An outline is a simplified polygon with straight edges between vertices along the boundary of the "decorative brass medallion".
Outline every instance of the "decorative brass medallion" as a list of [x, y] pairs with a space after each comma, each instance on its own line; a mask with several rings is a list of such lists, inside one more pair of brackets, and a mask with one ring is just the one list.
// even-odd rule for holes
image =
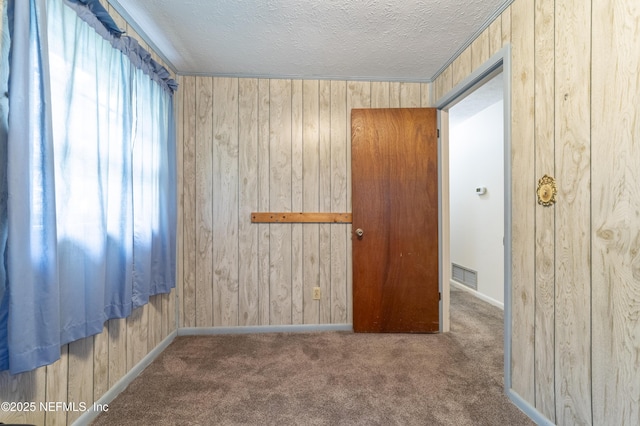
[[547, 175], [544, 175], [538, 182], [537, 193], [538, 203], [543, 206], [549, 206], [553, 205], [556, 201], [556, 197], [557, 191], [556, 184], [554, 178]]

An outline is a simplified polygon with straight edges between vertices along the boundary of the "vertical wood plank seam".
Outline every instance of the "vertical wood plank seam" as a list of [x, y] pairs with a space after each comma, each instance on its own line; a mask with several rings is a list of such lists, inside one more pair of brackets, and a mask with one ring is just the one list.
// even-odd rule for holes
[[[267, 320], [266, 326], [270, 324], [270, 310], [269, 306], [270, 302], [269, 298], [270, 288], [270, 274], [268, 269], [270, 262], [270, 237], [271, 225], [267, 223], [267, 238], [265, 250], [267, 259], [266, 263], [267, 269], [262, 268], [262, 275], [263, 285], [261, 290], [266, 291], [260, 298], [264, 298], [266, 302], [267, 310], [264, 314]], [[270, 140], [270, 125], [271, 119], [270, 106], [271, 80], [267, 78], [266, 83], [267, 98], [268, 102], [266, 108], [265, 114], [267, 114], [266, 125], [266, 135], [262, 135], [262, 142], [267, 144], [265, 158], [260, 161], [260, 168], [265, 168], [267, 174], [270, 173], [267, 166], [270, 160], [270, 154], [269, 150]], [[270, 193], [270, 179], [267, 177], [266, 188], [267, 195]], [[267, 196], [267, 205], [270, 211], [270, 197]], [[265, 195], [260, 193], [260, 200]], [[263, 172], [259, 172], [262, 178]]]
[[[329, 86], [329, 116], [328, 114], [329, 122], [329, 157], [328, 169], [329, 171], [329, 210], [333, 213], [333, 180], [332, 166], [333, 158], [333, 97], [333, 87], [334, 81], [330, 81]], [[333, 253], [332, 238], [333, 227], [329, 224], [328, 228], [329, 232], [328, 237], [329, 256], [328, 257], [328, 293], [329, 291], [328, 321], [330, 324], [333, 317], [333, 304], [331, 298], [333, 285], [332, 274], [332, 269], [333, 263], [331, 257], [331, 253]]]
[[[326, 102], [327, 111], [325, 113], [326, 125], [327, 127], [325, 139], [327, 146], [325, 149], [325, 160], [326, 164], [325, 175], [326, 183], [325, 206], [329, 211], [333, 211], [333, 176], [332, 169], [333, 147], [332, 141], [333, 137], [332, 117], [333, 113], [333, 89], [334, 81], [329, 81], [325, 88], [327, 97]], [[332, 312], [331, 294], [332, 288], [332, 263], [331, 259], [332, 247], [332, 241], [331, 237], [332, 227], [327, 224], [326, 229], [325, 240], [326, 244], [325, 248], [326, 252], [325, 259], [327, 265], [325, 271], [327, 276], [325, 276], [327, 296], [321, 298], [321, 303], [327, 303], [325, 318], [320, 319], [330, 323]]]
[[[290, 149], [289, 156], [291, 165], [290, 182], [289, 209], [293, 212], [294, 186], [294, 167], [293, 163], [294, 157], [293, 141], [294, 135], [294, 101], [294, 87], [293, 78], [288, 80], [290, 99], [289, 98], [290, 109], [290, 115], [289, 120], [291, 124], [289, 129], [290, 133], [289, 138], [290, 142], [289, 151]], [[291, 249], [290, 254], [290, 270], [289, 274], [290, 278], [289, 285], [289, 292], [291, 301], [290, 306], [290, 318], [289, 322], [293, 323], [294, 313], [294, 307], [295, 303], [293, 299], [294, 297], [294, 255], [293, 251], [294, 239], [294, 224], [288, 224], [290, 231], [289, 233]]]
[[[110, 354], [109, 341], [109, 323], [107, 319], [103, 325], [103, 333], [105, 333], [106, 342], [105, 343], [106, 347], [106, 351], [103, 351], [103, 355], [105, 355], [106, 359], [104, 363], [105, 365], [105, 376], [103, 379], [106, 384], [106, 388], [103, 388], [103, 394], [105, 389], [109, 389], [110, 372], [109, 363]], [[94, 403], [101, 395], [96, 397], [95, 392], [95, 384], [94, 387]], [[46, 385], [46, 377], [45, 379], [45, 387]]]
[[[187, 223], [185, 214], [186, 188], [187, 183], [185, 178], [186, 176], [185, 172], [187, 163], [184, 155], [185, 151], [186, 139], [184, 129], [187, 129], [187, 120], [191, 119], [187, 117], [185, 104], [187, 104], [186, 82], [187, 78], [186, 77], [182, 79], [183, 85], [183, 90], [181, 107], [183, 108], [182, 119], [183, 130], [182, 135], [183, 163], [182, 174], [183, 172], [183, 196], [182, 200], [183, 218], [183, 232], [182, 236], [183, 242], [183, 252], [182, 257], [183, 267], [183, 271], [185, 271], [190, 248], [187, 244], [187, 235], [189, 231], [189, 227]], [[186, 274], [183, 273], [182, 292], [181, 291], [182, 298], [178, 302], [178, 315], [181, 320], [178, 324], [185, 325], [185, 316], [186, 312], [184, 304], [186, 299], [185, 292]]]
[[[318, 92], [317, 101], [318, 105], [317, 112], [317, 131], [318, 143], [316, 144], [318, 165], [320, 161], [320, 153], [319, 149], [320, 143], [320, 122], [319, 118], [320, 114], [320, 84], [319, 80], [316, 82], [317, 86], [317, 94]], [[318, 186], [317, 197], [317, 206], [320, 207], [320, 176], [319, 165], [317, 166], [318, 172], [316, 182]], [[320, 242], [319, 231], [320, 227], [318, 224], [318, 251], [317, 249], [318, 257], [318, 278], [317, 285], [321, 284], [320, 283], [319, 279], [320, 249]], [[312, 299], [312, 304], [318, 304], [317, 314], [318, 313], [316, 321], [318, 323], [320, 322], [320, 318], [319, 314], [320, 310], [319, 303]], [[304, 112], [305, 108], [303, 107], [303, 118], [304, 116]], [[303, 87], [303, 97], [304, 95], [304, 85]], [[304, 96], [303, 98], [303, 105], [304, 107]], [[303, 119], [303, 123], [305, 122], [304, 117]], [[303, 156], [304, 154], [304, 148], [303, 150]], [[302, 318], [305, 318], [304, 314]], [[304, 300], [304, 293], [303, 298]]]
[[[261, 171], [263, 167], [261, 143], [263, 142], [262, 127], [262, 112], [261, 107], [263, 95], [261, 89], [260, 79], [258, 79], [257, 86], [257, 143], [258, 147], [256, 155], [257, 160], [257, 176], [256, 180], [257, 184], [258, 207], [260, 208], [262, 203], [262, 186], [261, 179], [262, 173]], [[260, 229], [258, 230], [257, 250], [259, 259], [258, 262], [258, 280], [257, 299], [258, 318], [257, 320], [260, 325], [264, 325], [262, 322], [262, 299], [264, 296], [262, 293], [264, 271], [262, 267], [262, 260], [260, 256], [261, 250], [261, 234]], [[258, 224], [259, 228], [262, 226]]]
[[[344, 121], [345, 125], [344, 134], [344, 152], [345, 156], [344, 160], [345, 174], [345, 188], [344, 195], [345, 207], [349, 205], [348, 195], [350, 191], [348, 187], [351, 183], [351, 179], [348, 175], [349, 170], [348, 163], [349, 156], [348, 149], [350, 146], [350, 130], [348, 124], [350, 124], [349, 114], [350, 115], [348, 99], [349, 93], [349, 82], [345, 80], [345, 95], [344, 100], [345, 104]], [[343, 260], [343, 264], [345, 273], [342, 278], [344, 281], [345, 285], [343, 289], [344, 293], [345, 309], [345, 317], [348, 317], [348, 283], [347, 275], [348, 267], [347, 254], [349, 250], [346, 227], [343, 236], [345, 243], [345, 255]]]
[[[321, 98], [322, 96], [320, 80], [316, 80], [317, 99], [316, 97], [317, 106], [315, 119], [317, 124], [316, 135], [313, 137], [318, 139], [315, 147], [317, 162], [317, 168], [315, 181], [317, 186], [317, 204], [318, 209], [322, 206], [321, 195], [322, 191], [321, 190], [322, 185], [321, 180], [322, 173], [321, 172], [321, 129], [322, 125], [321, 120], [322, 113], [321, 112], [322, 105]], [[314, 272], [317, 271], [317, 276], [316, 274], [314, 284], [321, 287], [321, 281], [320, 277], [321, 271], [321, 239], [321, 227], [319, 224], [316, 231], [317, 233], [317, 268], [314, 268]], [[321, 300], [313, 300], [313, 302], [316, 306], [316, 323], [321, 323]]]
[[[192, 194], [191, 198], [193, 198], [192, 213], [193, 221], [192, 219], [191, 230], [193, 237], [193, 245], [190, 249], [194, 251], [194, 264], [190, 265], [193, 269], [193, 282], [191, 299], [190, 304], [192, 304], [194, 311], [188, 314], [193, 318], [189, 321], [190, 325], [196, 326], [196, 315], [195, 308], [197, 301], [197, 293], [196, 289], [198, 276], [196, 264], [197, 260], [197, 227], [196, 223], [197, 213], [197, 198], [196, 193], [197, 189], [195, 181], [197, 177], [197, 131], [198, 127], [197, 110], [198, 97], [197, 88], [197, 78], [193, 76], [192, 80], [193, 89], [191, 94], [193, 95], [193, 111], [194, 115], [193, 119], [194, 123], [193, 132], [193, 144], [192, 148], [193, 152], [193, 161], [191, 165], [193, 169], [192, 173], [194, 182], [193, 183]], [[187, 314], [185, 308], [183, 315]]]
[[[554, 217], [553, 268], [553, 303], [554, 321], [553, 344], [553, 382], [554, 388], [553, 392], [554, 400], [553, 409], [555, 422], [558, 418], [558, 405], [556, 401], [558, 397], [557, 392], [558, 381], [557, 374], [557, 357], [555, 356], [557, 343], [557, 328], [558, 324], [557, 305], [557, 280], [556, 276], [557, 258], [557, 245], [555, 240], [557, 233], [557, 210], [554, 206]], [[554, 74], [553, 83], [553, 97], [554, 101], [553, 122], [553, 162], [554, 168], [553, 173], [556, 174], [557, 163], [556, 155], [557, 143], [555, 135], [555, 131], [557, 124], [557, 114], [555, 101], [557, 94], [557, 88], [555, 74], [557, 70], [556, 55], [556, 45], [557, 17], [557, 2], [554, 0], [553, 45], [553, 70]]]
[[[345, 156], [343, 165], [345, 173], [345, 183], [343, 200], [345, 208], [348, 204], [347, 197], [348, 192], [347, 185], [349, 181], [347, 174], [348, 169], [347, 164], [348, 155], [347, 154], [347, 147], [349, 143], [347, 131], [349, 105], [348, 99], [349, 97], [349, 81], [345, 81], [344, 102], [345, 108], [343, 117], [345, 125], [343, 129], [343, 136], [344, 146], [341, 148]], [[342, 260], [343, 266], [345, 273], [341, 278], [344, 281], [345, 285], [342, 290], [344, 291], [343, 295], [346, 309], [347, 294], [346, 287], [346, 275], [347, 267], [346, 250], [345, 255]], [[346, 249], [346, 227], [345, 230], [340, 229]], [[342, 210], [346, 210], [346, 208]]]
[[[343, 135], [344, 145], [343, 149], [344, 155], [344, 180], [345, 184], [344, 189], [344, 211], [350, 211], [351, 181], [350, 166], [349, 161], [351, 157], [350, 149], [351, 143], [350, 127], [351, 123], [350, 115], [351, 111], [354, 107], [354, 100], [357, 94], [360, 99], [365, 88], [361, 82], [345, 81], [345, 95], [344, 124]], [[348, 276], [349, 268], [349, 258], [350, 248], [347, 237], [349, 235], [348, 230], [348, 225], [342, 229], [344, 245], [343, 270], [344, 272], [341, 278], [343, 282], [342, 286], [343, 296], [343, 320], [338, 320], [345, 323], [349, 315], [349, 309], [348, 305], [349, 299], [349, 288], [348, 290], [349, 280]], [[353, 91], [349, 89], [353, 86]]]
[[[271, 122], [272, 118], [271, 111], [271, 91], [272, 79], [268, 79], [268, 97], [269, 101], [267, 110], [268, 118], [266, 141], [267, 145], [267, 156], [268, 160], [267, 165], [267, 177], [268, 175], [267, 184], [267, 197], [269, 209], [271, 210], [271, 180], [270, 176], [271, 172], [271, 129], [272, 125]], [[268, 246], [266, 251], [267, 253], [267, 272], [266, 270], [267, 284], [266, 288], [267, 290], [266, 296], [267, 300], [266, 306], [268, 307], [267, 314], [268, 324], [271, 324], [271, 297], [270, 299], [271, 291], [271, 275], [270, 271], [271, 265], [271, 235], [272, 225], [268, 224]]]
[[[590, 33], [589, 88], [589, 145], [589, 154], [590, 158], [589, 165], [589, 180], [591, 185], [593, 178], [593, 111], [593, 35], [593, 10], [594, 6], [592, 1], [590, 9]], [[591, 395], [590, 399], [591, 405], [591, 417], [592, 423], [594, 418], [594, 393], [593, 366], [594, 362], [593, 349], [593, 313], [594, 309], [593, 288], [593, 262], [590, 261], [589, 265], [590, 287], [590, 330], [590, 362], [591, 366], [590, 371], [590, 387]], [[589, 205], [590, 207], [589, 247], [591, 259], [593, 258], [593, 234], [593, 192], [589, 191], [590, 199]]]
[[[183, 226], [184, 233], [183, 236], [183, 243], [187, 250], [183, 250], [183, 263], [193, 269], [193, 274], [195, 274], [195, 268], [188, 263], [189, 253], [193, 248], [188, 245], [188, 241], [187, 235], [195, 235], [194, 230], [189, 225], [188, 221], [185, 219]], [[186, 281], [188, 280], [183, 278], [183, 300], [179, 302], [181, 306], [180, 313], [183, 325], [187, 325], [186, 293]], [[183, 123], [184, 129], [190, 128], [189, 123], [190, 118], [187, 113], [183, 113]], [[188, 101], [195, 101], [189, 97], [186, 92], [183, 97], [183, 109]], [[183, 153], [188, 151], [184, 147], [186, 146], [187, 138], [183, 132]], [[186, 169], [187, 161], [186, 156], [183, 154], [183, 174]], [[183, 210], [186, 205], [186, 196], [183, 197]], [[184, 82], [188, 79], [193, 79], [195, 86], [195, 77], [185, 77]], [[185, 178], [184, 181], [185, 189], [184, 194], [187, 193], [186, 188], [187, 182]], [[190, 131], [195, 132], [195, 127]], [[190, 326], [194, 324], [189, 321]], [[195, 163], [194, 166], [193, 164], [195, 174]]]
[[[300, 114], [301, 134], [301, 155], [300, 159], [302, 164], [302, 172], [300, 177], [301, 181], [300, 185], [301, 191], [301, 203], [302, 211], [305, 211], [304, 199], [305, 185], [305, 91], [304, 80], [301, 81], [301, 92], [300, 94], [301, 100], [300, 104], [301, 108]], [[304, 240], [305, 242], [305, 231], [308, 229], [304, 226], [301, 226], [302, 244], [301, 249], [302, 269], [300, 272], [302, 280], [301, 284], [302, 288], [301, 312], [302, 324], [305, 324], [305, 294], [306, 290], [305, 281], [306, 257]]]
[[[193, 305], [194, 311], [191, 315], [193, 316], [193, 324], [198, 327], [196, 309], [197, 311], [198, 295], [197, 287], [198, 281], [198, 269], [197, 264], [198, 250], [197, 229], [198, 207], [197, 193], [198, 165], [198, 143], [197, 145], [199, 123], [198, 104], [199, 100], [198, 91], [198, 81], [197, 77], [194, 77], [194, 102], [195, 104], [194, 109], [196, 116], [194, 120], [194, 158], [194, 182], [194, 206], [193, 221], [194, 249], [195, 253], [194, 264]], [[129, 367], [128, 365], [127, 371], [129, 371]]]
[[592, 230], [593, 224], [593, 194], [591, 190], [593, 163], [593, 145], [592, 141], [593, 117], [592, 107], [593, 89], [592, 79], [593, 71], [593, 0], [589, 5], [589, 76], [587, 80], [589, 85], [589, 107], [588, 111], [589, 115], [589, 182], [589, 246], [589, 297], [590, 301], [589, 308], [589, 366], [589, 386], [590, 394], [589, 396], [591, 413], [590, 420], [593, 425], [594, 404], [593, 397], [593, 312], [593, 260], [593, 234]]
[[[257, 96], [258, 107], [257, 112], [257, 119], [258, 123], [257, 130], [258, 145], [257, 156], [257, 177], [256, 181], [258, 182], [258, 206], [261, 207], [262, 201], [262, 188], [261, 179], [262, 173], [261, 171], [264, 167], [261, 154], [262, 154], [261, 143], [263, 143], [262, 126], [262, 109], [261, 111], [262, 97], [260, 79], [258, 79]], [[257, 308], [259, 312], [258, 315], [258, 323], [262, 326], [262, 314], [260, 311], [262, 308], [262, 298], [265, 296], [262, 294], [263, 288], [263, 279], [264, 271], [261, 264], [263, 259], [258, 260], [258, 288], [257, 295], [258, 299]], [[258, 257], [260, 258], [261, 248], [261, 233], [259, 229], [258, 234]]]
[[[538, 286], [536, 285], [538, 276], [537, 268], [538, 266], [538, 258], [535, 254], [536, 250], [534, 247], [534, 255], [533, 264], [534, 268], [533, 281], [533, 291], [534, 295], [533, 299], [534, 312], [533, 319], [534, 325], [533, 364], [534, 368], [533, 381], [533, 405], [537, 401], [538, 393], [538, 385], [537, 387], [538, 378], [535, 373], [536, 369], [537, 361], [536, 343], [538, 336], [536, 328], [536, 313], [538, 298]], [[534, 105], [533, 111], [534, 133], [533, 162], [534, 176], [533, 174], [534, 188], [536, 179], [535, 173], [539, 157], [535, 154], [538, 143], [535, 127], [538, 119], [537, 109], [535, 107], [538, 95], [534, 88], [534, 96], [532, 101]], [[533, 35], [534, 48], [533, 61], [533, 80], [535, 89], [536, 75], [536, 68], [538, 57], [535, 50], [536, 38], [536, 23], [537, 14], [535, 8], [536, 1], [532, 2], [533, 16], [533, 26], [534, 30]], [[533, 229], [534, 239], [538, 231], [538, 224], [534, 214], [534, 224]], [[534, 209], [539, 207], [534, 203]], [[555, 48], [555, 40], [554, 42], [554, 50]]]
[[238, 118], [236, 122], [236, 145], [238, 148], [238, 154], [236, 157], [236, 167], [238, 171], [236, 175], [236, 199], [237, 203], [236, 207], [238, 214], [236, 226], [238, 227], [238, 232], [236, 236], [238, 243], [236, 246], [236, 255], [238, 259], [238, 262], [236, 270], [236, 275], [238, 278], [238, 285], [236, 288], [236, 301], [238, 308], [236, 311], [236, 324], [240, 325], [240, 285], [241, 287], [240, 278], [240, 247], [241, 243], [240, 238], [240, 231], [242, 228], [242, 219], [240, 213], [240, 200], [242, 196], [241, 192], [240, 175], [241, 168], [240, 165], [240, 120], [241, 122], [240, 113], [240, 79], [236, 78], [237, 82], [236, 87], [236, 114]]
[[180, 318], [182, 314], [180, 310], [180, 306], [184, 297], [180, 298], [178, 296], [184, 294], [184, 278], [185, 238], [184, 203], [185, 195], [184, 197], [186, 183], [184, 178], [185, 174], [184, 162], [184, 133], [185, 109], [184, 82], [185, 80], [181, 77], [180, 82], [183, 89], [178, 91], [179, 99], [178, 105], [181, 110], [181, 114], [179, 114], [181, 131], [177, 134], [181, 136], [179, 141], [182, 152], [182, 163], [180, 167], [182, 175], [181, 180], [182, 184], [182, 188], [180, 188], [181, 194], [179, 201], [180, 212], [182, 219], [182, 228], [180, 233], [178, 234], [181, 239], [182, 251], [181, 256], [177, 259], [182, 265], [182, 279], [180, 283], [176, 282], [177, 286], [181, 286], [176, 290], [175, 298], [178, 311], [178, 315], [176, 315], [176, 329], [180, 324]]
[[[300, 83], [300, 116], [298, 123], [301, 125], [300, 130], [300, 136], [302, 139], [300, 142], [300, 161], [302, 165], [302, 173], [300, 176], [300, 187], [303, 191], [300, 195], [300, 205], [303, 211], [305, 211], [304, 206], [304, 169], [305, 171], [304, 162], [304, 143], [305, 141], [304, 132], [304, 79]], [[301, 225], [300, 229], [300, 233], [302, 236], [302, 243], [300, 249], [300, 255], [302, 266], [300, 272], [302, 291], [302, 300], [300, 300], [302, 324], [304, 324], [304, 304], [305, 282], [305, 267], [306, 253], [304, 249], [305, 246], [304, 241], [305, 227]]]
[[[267, 271], [264, 267], [264, 261], [261, 270], [261, 282], [260, 289], [263, 293], [259, 294], [260, 308], [264, 308], [262, 300], [266, 300], [267, 309], [265, 313], [260, 316], [262, 320], [262, 315], [266, 316], [267, 324], [261, 325], [270, 325], [270, 310], [269, 306], [270, 302], [269, 298], [270, 288], [270, 274], [268, 269], [270, 262], [270, 236], [271, 226], [267, 223], [267, 247], [263, 248], [266, 253], [267, 262], [266, 260]], [[260, 138], [263, 144], [267, 144], [265, 158], [261, 158], [259, 162], [259, 170], [266, 169], [266, 174], [270, 173], [267, 166], [270, 160], [270, 154], [269, 150], [270, 140], [270, 123], [271, 119], [270, 110], [270, 93], [271, 79], [265, 79], [268, 103], [267, 104], [265, 114], [267, 114], [266, 125], [266, 130], [261, 126], [259, 126], [259, 133], [265, 130], [267, 135], [260, 134]], [[267, 195], [269, 194], [270, 179], [267, 177], [266, 188]], [[259, 190], [259, 199], [262, 200], [265, 195]], [[262, 146], [258, 153], [264, 154], [265, 148]], [[270, 211], [270, 198], [267, 196], [267, 205]], [[263, 95], [259, 95], [259, 107], [262, 103], [261, 98]], [[259, 177], [262, 178], [263, 172], [259, 171]], [[263, 112], [259, 109], [259, 118]], [[262, 184], [259, 189], [264, 189]]]
[[184, 292], [185, 276], [184, 272], [186, 263], [185, 260], [186, 256], [185, 253], [186, 242], [187, 228], [185, 218], [185, 189], [186, 185], [185, 172], [185, 154], [184, 156], [185, 138], [184, 129], [186, 128], [185, 123], [186, 118], [185, 109], [186, 100], [185, 85], [186, 77], [181, 80], [183, 85], [181, 91], [179, 92], [181, 96], [180, 108], [182, 109], [182, 121], [181, 125], [182, 127], [181, 142], [183, 154], [182, 157], [182, 186], [183, 184], [181, 204], [182, 208], [182, 234], [181, 234], [183, 250], [182, 251], [182, 258], [183, 272], [182, 277], [181, 290], [178, 294], [182, 294], [182, 298], [176, 300], [178, 312], [176, 320], [177, 322], [176, 326], [184, 325], [184, 316], [185, 312], [183, 304], [184, 302]]
[[[557, 370], [558, 366], [557, 361], [557, 332], [558, 326], [557, 299], [558, 295], [557, 288], [556, 272], [557, 264], [557, 241], [556, 243], [558, 215], [556, 208], [554, 206], [553, 255], [554, 256], [553, 263], [554, 278], [553, 295], [554, 326], [553, 339], [553, 349], [554, 353], [553, 360], [553, 378], [554, 388], [553, 392], [554, 400], [553, 409], [555, 422], [558, 418], [558, 405], [557, 401], [558, 397], [558, 379]], [[553, 121], [553, 134], [554, 141], [553, 146], [554, 170], [553, 172], [555, 177], [556, 159], [556, 148], [557, 108], [556, 104], [557, 88], [557, 50], [556, 45], [557, 23], [557, 2], [554, 0], [553, 47], [553, 98], [554, 102]]]
[[211, 288], [211, 318], [212, 326], [216, 326], [215, 320], [216, 304], [216, 294], [217, 292], [214, 284], [216, 283], [215, 276], [216, 265], [215, 264], [215, 251], [214, 246], [216, 245], [215, 236], [215, 228], [213, 222], [215, 215], [215, 206], [216, 200], [214, 192], [216, 176], [216, 173], [214, 173], [216, 160], [215, 156], [216, 152], [215, 146], [216, 142], [216, 116], [215, 118], [216, 110], [216, 85], [219, 80], [214, 77], [209, 77], [211, 80], [211, 138], [209, 147], [211, 154], [211, 159], [210, 170], [212, 171], [210, 192], [211, 200], [211, 258], [211, 280], [208, 284]]
[[237, 204], [236, 208], [238, 213], [236, 224], [238, 231], [236, 235], [237, 245], [236, 255], [238, 260], [237, 264], [236, 275], [238, 279], [236, 290], [236, 304], [238, 308], [236, 312], [236, 324], [241, 325], [240, 292], [241, 287], [240, 278], [240, 258], [241, 260], [240, 248], [241, 244], [240, 237], [242, 227], [240, 214], [241, 210], [241, 180], [240, 175], [241, 171], [240, 160], [241, 155], [240, 136], [240, 124], [241, 120], [240, 109], [240, 82], [239, 78], [234, 78], [237, 80], [236, 89], [236, 113], [237, 117], [236, 128], [236, 144], [237, 148], [236, 165], [237, 172], [236, 177], [237, 182], [236, 189], [236, 198]]
[[[256, 208], [259, 208], [261, 204], [260, 197], [260, 190], [261, 186], [260, 181], [260, 129], [261, 125], [260, 116], [260, 101], [261, 103], [260, 78], [255, 78], [255, 93], [254, 97], [255, 115], [255, 143], [255, 159], [254, 167], [256, 191], [254, 200]], [[255, 320], [257, 325], [261, 325], [261, 314], [260, 310], [261, 302], [261, 278], [260, 271], [261, 273], [260, 242], [260, 225], [255, 231], [255, 252], [257, 259], [256, 263], [255, 304], [255, 311], [256, 309]]]
[[[66, 397], [67, 403], [69, 400], [70, 382], [69, 378], [70, 374], [70, 363], [71, 355], [69, 351], [69, 344], [66, 345], [67, 355], [66, 362], [67, 366], [66, 373], [67, 377], [66, 384]], [[125, 338], [125, 350], [127, 349], [126, 344], [128, 340], [129, 339]], [[68, 415], [67, 413], [66, 417], [67, 425], [68, 423]], [[125, 367], [125, 370], [128, 372], [129, 369]], [[45, 378], [45, 384], [46, 386], [46, 382], [47, 378]], [[48, 413], [45, 413], [45, 421], [46, 419], [46, 414]], [[127, 361], [125, 358], [125, 365]], [[126, 328], [126, 322], [125, 324], [125, 330]]]
[[[271, 109], [271, 93], [272, 79], [268, 79], [268, 97], [269, 101], [268, 106], [268, 122], [267, 137], [266, 139], [268, 147], [267, 151], [268, 163], [268, 178], [267, 182], [268, 200], [269, 209], [271, 210], [271, 167], [271, 129], [272, 125], [271, 120], [272, 120]], [[270, 297], [272, 284], [271, 279], [271, 236], [272, 224], [268, 224], [268, 238], [267, 263], [268, 267], [267, 274], [267, 304], [268, 308], [267, 312], [268, 324], [271, 324], [271, 301]]]
[[[258, 173], [257, 180], [261, 182], [262, 172], [264, 165], [263, 163], [261, 143], [264, 143], [264, 135], [262, 135], [262, 112], [261, 108], [262, 104], [262, 96], [260, 80], [258, 80], [258, 112], [257, 110], [258, 127], [257, 132], [258, 132], [257, 173]], [[258, 272], [258, 310], [262, 310], [262, 299], [264, 296], [263, 292], [264, 272], [263, 268], [261, 264], [262, 258], [258, 262], [259, 271]], [[261, 208], [262, 202], [262, 183], [260, 183], [258, 185], [258, 204]], [[261, 243], [260, 232], [259, 230], [258, 243], [258, 255], [260, 258], [261, 248]], [[262, 325], [262, 313], [259, 311], [258, 318], [258, 322]]]
[[482, 33], [480, 33], [467, 48], [468, 50], [469, 48], [469, 61], [470, 65], [469, 68], [469, 72], [473, 72], [474, 70], [474, 50], [473, 45], [476, 44], [476, 48], [477, 47], [479, 39]]
[[[318, 186], [317, 197], [317, 205], [319, 208], [322, 204], [321, 199], [321, 166], [320, 168], [321, 160], [321, 125], [322, 127], [321, 118], [321, 106], [322, 108], [321, 98], [322, 97], [320, 80], [317, 80], [317, 94], [318, 92], [317, 100], [318, 104], [317, 113], [317, 140], [316, 149], [318, 162], [317, 173], [317, 179], [316, 181]], [[321, 227], [322, 226], [318, 225], [318, 236], [317, 247], [318, 259], [317, 257], [318, 269], [316, 285], [320, 286], [321, 284], [320, 276], [321, 272], [321, 268], [320, 263], [322, 255], [321, 246], [321, 235], [320, 231]], [[321, 299], [313, 302], [317, 305], [317, 316], [316, 322], [321, 324]]]

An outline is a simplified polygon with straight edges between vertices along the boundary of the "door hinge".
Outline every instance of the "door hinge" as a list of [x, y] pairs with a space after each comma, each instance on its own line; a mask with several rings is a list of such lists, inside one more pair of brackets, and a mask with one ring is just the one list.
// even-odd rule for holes
[[440, 135], [440, 129], [437, 129], [437, 136], [439, 139]]
[[439, 292], [439, 301], [443, 300], [442, 299], [441, 296], [441, 292]]

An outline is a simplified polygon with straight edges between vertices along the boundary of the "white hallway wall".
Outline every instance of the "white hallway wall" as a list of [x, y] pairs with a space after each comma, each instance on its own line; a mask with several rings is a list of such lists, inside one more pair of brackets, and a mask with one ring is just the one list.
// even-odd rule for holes
[[[503, 102], [499, 101], [451, 127], [450, 142], [450, 178], [451, 230], [451, 262], [477, 272], [478, 292], [502, 304], [504, 303], [504, 255], [503, 250], [504, 216], [503, 119]], [[475, 189], [481, 186], [486, 187], [488, 191], [483, 195], [477, 195]], [[455, 118], [456, 110], [454, 106], [450, 112], [453, 121]]]

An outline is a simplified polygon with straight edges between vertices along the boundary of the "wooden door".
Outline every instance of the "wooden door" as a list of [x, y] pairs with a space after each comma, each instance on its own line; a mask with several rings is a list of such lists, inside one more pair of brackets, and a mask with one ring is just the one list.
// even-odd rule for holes
[[355, 332], [437, 332], [439, 328], [438, 241], [437, 109], [413, 108], [409, 109], [352, 109], [352, 202], [353, 224], [353, 323]]

